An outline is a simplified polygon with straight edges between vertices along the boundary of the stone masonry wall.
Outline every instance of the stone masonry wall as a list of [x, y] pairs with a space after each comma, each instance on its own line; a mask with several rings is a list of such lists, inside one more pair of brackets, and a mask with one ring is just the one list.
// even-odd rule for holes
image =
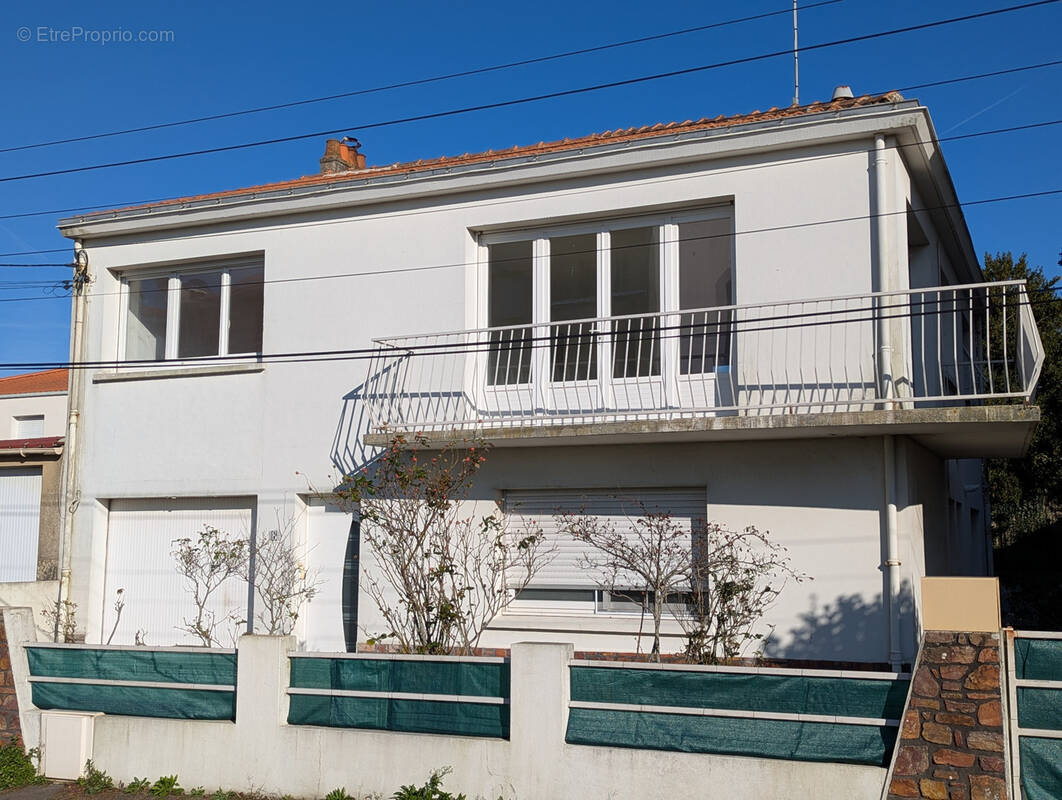
[[21, 739], [21, 731], [14, 679], [11, 667], [11, 661], [3, 618], [0, 616], [0, 744], [6, 743], [15, 737]]
[[998, 634], [935, 632], [926, 632], [921, 656], [913, 675], [911, 697], [902, 724], [888, 798], [926, 798], [930, 800], [1006, 800], [1005, 770], [1000, 667], [1000, 642]]

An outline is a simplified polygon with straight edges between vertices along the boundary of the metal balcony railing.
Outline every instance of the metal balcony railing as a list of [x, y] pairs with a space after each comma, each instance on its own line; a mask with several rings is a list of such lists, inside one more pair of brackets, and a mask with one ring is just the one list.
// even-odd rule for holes
[[717, 415], [761, 415], [965, 405], [996, 399], [1031, 400], [1045, 356], [1024, 282], [1006, 281], [789, 301], [542, 323], [378, 339], [362, 394], [373, 429], [400, 432], [455, 430], [515, 426], [673, 419]]

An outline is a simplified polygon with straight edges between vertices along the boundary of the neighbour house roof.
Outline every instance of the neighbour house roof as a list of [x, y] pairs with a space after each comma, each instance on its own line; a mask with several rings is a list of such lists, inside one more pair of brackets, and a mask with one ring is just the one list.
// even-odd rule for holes
[[340, 184], [347, 180], [353, 181], [386, 176], [399, 176], [456, 167], [579, 150], [594, 146], [643, 140], [713, 129], [724, 128], [824, 114], [877, 105], [892, 105], [904, 101], [902, 94], [894, 91], [878, 95], [865, 95], [784, 108], [773, 107], [767, 110], [741, 114], [616, 129], [579, 137], [527, 145], [518, 145], [504, 149], [366, 167], [304, 176], [299, 178], [254, 186], [76, 215], [77, 220], [89, 222], [118, 213], [153, 208], [164, 209], [171, 206], [237, 197], [287, 189]]
[[54, 369], [45, 371], [21, 374], [0, 378], [0, 396], [49, 393], [54, 392], [66, 392], [68, 388], [68, 369]]
[[63, 436], [51, 436], [47, 437], [40, 437], [17, 439], [0, 440], [0, 453], [7, 451], [36, 450], [43, 449], [54, 449], [62, 446], [64, 438]]

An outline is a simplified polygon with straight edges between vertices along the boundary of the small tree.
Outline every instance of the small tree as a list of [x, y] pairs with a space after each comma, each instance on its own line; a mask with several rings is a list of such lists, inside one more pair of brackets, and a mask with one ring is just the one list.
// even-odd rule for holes
[[[287, 635], [291, 633], [300, 615], [303, 605], [311, 601], [316, 595], [321, 582], [317, 571], [308, 570], [300, 555], [295, 533], [293, 518], [282, 524], [278, 517], [277, 528], [259, 535], [256, 541], [253, 579], [260, 608], [255, 617], [264, 629], [260, 632], [270, 635]], [[249, 580], [248, 569], [244, 569], [243, 576]], [[249, 568], [249, 559], [245, 564]]]
[[509, 531], [507, 519], [499, 510], [478, 518], [467, 514], [466, 501], [475, 475], [485, 461], [490, 448], [479, 441], [453, 442], [435, 451], [426, 451], [427, 439], [417, 436], [411, 444], [401, 435], [395, 437], [370, 470], [366, 468], [345, 480], [333, 498], [360, 515], [363, 547], [375, 558], [375, 569], [363, 572], [362, 583], [390, 629], [375, 636], [375, 640], [394, 639], [402, 652], [421, 653], [469, 652], [477, 646], [486, 625], [511, 602], [552, 555], [539, 529]]
[[41, 611], [41, 615], [46, 620], [48, 627], [53, 630], [54, 642], [75, 643], [77, 626], [76, 615], [78, 604], [65, 599], [61, 601], [56, 601], [52, 606]]
[[787, 548], [771, 541], [768, 534], [750, 526], [738, 532], [716, 524], [707, 524], [697, 534], [687, 574], [689, 593], [685, 613], [676, 616], [686, 635], [686, 659], [692, 663], [713, 664], [739, 656], [750, 641], [764, 641], [764, 635], [753, 629], [781, 592], [788, 580], [800, 582], [811, 578], [792, 569]]
[[[648, 605], [653, 624], [653, 641], [649, 659], [660, 661], [660, 640], [662, 621], [669, 604], [679, 600], [688, 589], [691, 552], [691, 531], [666, 512], [651, 511], [640, 504], [641, 515], [633, 519], [629, 530], [618, 530], [610, 520], [595, 515], [566, 513], [556, 516], [557, 526], [577, 541], [589, 545], [590, 549], [583, 557], [583, 566], [596, 574], [598, 586], [611, 593], [642, 600], [643, 608]], [[633, 592], [644, 592], [643, 598], [637, 598]]]
[[245, 574], [248, 555], [248, 542], [244, 539], [230, 539], [222, 531], [205, 524], [195, 539], [188, 537], [174, 540], [174, 550], [170, 553], [176, 560], [178, 572], [185, 578], [188, 589], [192, 594], [196, 612], [194, 618], [183, 620], [179, 629], [196, 636], [206, 648], [222, 644], [217, 637], [218, 628], [224, 623], [235, 625], [239, 623], [238, 615], [231, 613], [220, 618], [208, 606], [212, 597], [228, 578]]

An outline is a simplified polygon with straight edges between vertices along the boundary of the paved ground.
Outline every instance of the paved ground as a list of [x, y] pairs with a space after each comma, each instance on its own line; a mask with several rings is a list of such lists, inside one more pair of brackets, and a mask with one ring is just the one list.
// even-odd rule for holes
[[4, 800], [49, 800], [62, 789], [66, 784], [58, 783], [36, 785], [0, 792], [0, 797]]

